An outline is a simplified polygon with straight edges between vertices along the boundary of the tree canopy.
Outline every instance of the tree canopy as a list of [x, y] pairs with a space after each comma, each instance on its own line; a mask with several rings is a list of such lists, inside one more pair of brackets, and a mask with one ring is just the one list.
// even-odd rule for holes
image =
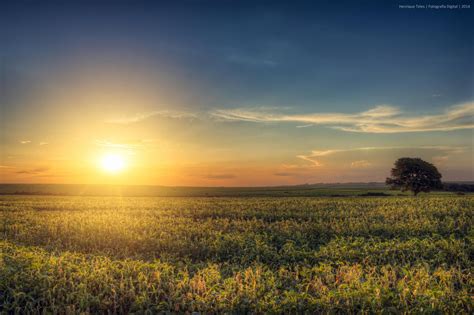
[[391, 171], [391, 177], [386, 179], [386, 184], [391, 186], [394, 189], [400, 189], [403, 191], [411, 190], [415, 196], [421, 192], [429, 192], [433, 189], [442, 188], [441, 178], [442, 176], [434, 165], [419, 158], [400, 158], [395, 163]]

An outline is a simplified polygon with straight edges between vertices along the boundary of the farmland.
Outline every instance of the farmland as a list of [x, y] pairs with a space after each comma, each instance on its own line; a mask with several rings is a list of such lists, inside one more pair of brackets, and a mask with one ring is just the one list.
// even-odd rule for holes
[[109, 313], [150, 312], [257, 313], [346, 312], [427, 313], [473, 313], [473, 295], [474, 278], [472, 273], [474, 197], [470, 196], [443, 195], [372, 197], [203, 197], [113, 197], [57, 196], [0, 196], [0, 313]]

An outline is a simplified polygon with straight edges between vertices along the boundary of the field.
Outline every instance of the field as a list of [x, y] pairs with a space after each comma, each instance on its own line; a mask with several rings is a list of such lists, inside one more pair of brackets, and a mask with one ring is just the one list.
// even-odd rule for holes
[[[264, 197], [315, 197], [326, 196], [330, 197], [337, 196], [356, 196], [371, 193], [393, 195], [409, 195], [409, 192], [403, 193], [396, 191], [390, 190], [382, 183], [356, 183], [352, 184], [323, 184], [288, 186], [262, 187], [182, 187], [127, 185], [123, 186], [117, 185], [69, 185], [47, 184], [0, 184], [0, 195], [52, 195], [75, 196], [79, 195], [86, 196], [120, 196], [163, 197], [253, 197], [257, 196]], [[446, 192], [439, 191], [435, 194], [446, 194]]]
[[155, 313], [160, 311], [182, 313], [380, 313], [470, 313], [474, 312], [473, 293], [473, 232], [474, 196], [441, 195], [366, 197], [172, 197], [0, 196], [0, 313]]

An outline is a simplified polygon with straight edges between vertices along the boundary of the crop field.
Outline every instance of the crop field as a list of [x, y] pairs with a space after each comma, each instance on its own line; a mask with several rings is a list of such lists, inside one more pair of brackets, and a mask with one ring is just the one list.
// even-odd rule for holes
[[58, 313], [65, 314], [88, 313], [194, 313], [434, 313], [473, 314], [474, 196], [426, 195], [417, 198], [406, 196], [376, 197], [164, 197], [0, 196], [0, 313]]

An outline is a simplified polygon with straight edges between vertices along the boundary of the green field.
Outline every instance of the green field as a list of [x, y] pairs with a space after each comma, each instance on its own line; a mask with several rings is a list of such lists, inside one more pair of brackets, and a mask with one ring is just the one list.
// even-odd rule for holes
[[[103, 196], [144, 197], [332, 197], [365, 196], [369, 194], [392, 196], [411, 196], [412, 192], [401, 192], [398, 190], [392, 190], [383, 183], [337, 183], [335, 184], [313, 184], [290, 186], [258, 187], [215, 187], [157, 186], [135, 185], [73, 185], [51, 184], [0, 184], [0, 195], [27, 195], [72, 196]], [[453, 192], [441, 191], [433, 191], [429, 195], [453, 195]], [[460, 182], [464, 184], [472, 185], [472, 182]], [[473, 194], [467, 192], [463, 194]]]
[[359, 313], [470, 313], [474, 311], [473, 290], [473, 232], [474, 196], [439, 195], [374, 197], [218, 197], [105, 197], [65, 196], [0, 196], [0, 313], [155, 313], [160, 311], [182, 313]]

